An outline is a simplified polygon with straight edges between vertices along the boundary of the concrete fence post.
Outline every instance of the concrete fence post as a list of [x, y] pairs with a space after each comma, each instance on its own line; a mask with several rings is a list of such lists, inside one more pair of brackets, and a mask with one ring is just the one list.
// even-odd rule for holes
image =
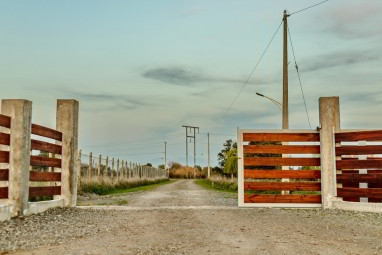
[[90, 152], [88, 158], [88, 184], [90, 184], [92, 180], [91, 181], [92, 177], [92, 152]]
[[111, 178], [115, 177], [114, 176], [114, 158], [112, 158], [112, 172], [111, 170], [112, 174], [111, 172]]
[[81, 163], [82, 155], [82, 150], [79, 150], [78, 154], [77, 165], [77, 189], [79, 189], [81, 184], [81, 175], [82, 167], [81, 168], [82, 161]]
[[101, 178], [101, 166], [102, 160], [101, 162], [102, 158], [102, 155], [99, 155], [98, 164], [98, 170], [97, 174], [99, 181]]
[[124, 178], [124, 172], [125, 170], [124, 161], [123, 159], [121, 165], [122, 165], [121, 176], [122, 181]]
[[61, 194], [65, 201], [65, 206], [75, 206], [77, 198], [77, 172], [80, 171], [76, 162], [78, 155], [78, 131], [79, 109], [79, 103], [75, 100], [57, 100], [56, 123], [56, 129], [63, 133], [62, 144], [62, 154], [61, 177]]
[[322, 204], [324, 209], [332, 208], [332, 202], [336, 195], [336, 161], [335, 148], [334, 133], [340, 131], [340, 114], [339, 97], [321, 97], [319, 100], [319, 109], [320, 131], [320, 142], [321, 164], [321, 188]]
[[109, 161], [108, 163], [109, 160], [107, 155], [106, 160], [106, 167], [104, 172], [104, 176], [108, 176], [108, 165]]
[[119, 182], [120, 175], [119, 170], [120, 170], [119, 167], [120, 160], [118, 158], [117, 160], [117, 165], [116, 172], [117, 178], [117, 182]]
[[29, 174], [30, 158], [31, 136], [32, 103], [31, 101], [30, 101], [18, 99], [16, 100], [2, 100], [1, 113], [10, 117], [11, 117], [11, 127], [10, 131], [11, 137], [10, 141], [9, 164], [9, 177], [8, 194], [9, 202], [13, 205], [11, 211], [12, 216], [17, 216], [23, 214], [27, 214], [28, 207], [29, 187]]
[[128, 177], [128, 163], [126, 159], [125, 164], [125, 174], [124, 175], [126, 180]]

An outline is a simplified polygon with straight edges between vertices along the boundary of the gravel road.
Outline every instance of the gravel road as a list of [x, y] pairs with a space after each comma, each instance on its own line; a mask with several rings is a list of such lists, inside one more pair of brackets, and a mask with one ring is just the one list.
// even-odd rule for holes
[[[9, 251], [1, 254], [123, 254], [292, 254], [382, 254], [382, 214], [360, 213], [340, 211], [281, 209], [237, 209], [235, 196], [229, 193], [217, 192], [203, 189], [190, 180], [180, 180], [169, 184], [160, 186], [154, 190], [106, 197], [91, 196], [79, 198], [80, 204], [93, 205], [87, 208], [55, 209], [42, 214], [0, 223], [0, 250]], [[118, 206], [111, 205], [120, 204], [127, 200], [128, 205]]]

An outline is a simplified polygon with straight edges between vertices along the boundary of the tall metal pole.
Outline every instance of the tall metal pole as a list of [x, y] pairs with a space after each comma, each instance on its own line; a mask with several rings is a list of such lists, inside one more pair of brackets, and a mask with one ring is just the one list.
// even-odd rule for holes
[[186, 127], [186, 166], [188, 166], [188, 127]]
[[193, 129], [194, 133], [194, 179], [196, 176], [196, 135], [195, 131], [196, 132], [195, 128]]
[[282, 129], [287, 129], [289, 128], [288, 103], [288, 41], [287, 43], [288, 32], [287, 17], [289, 16], [286, 11], [287, 10], [284, 10], [284, 14], [283, 21], [284, 25], [283, 42], [283, 86], [282, 99], [283, 97], [282, 106]]
[[208, 138], [208, 177], [209, 179], [211, 174], [210, 167], [210, 138], [209, 140], [210, 136], [208, 132], [207, 134]]

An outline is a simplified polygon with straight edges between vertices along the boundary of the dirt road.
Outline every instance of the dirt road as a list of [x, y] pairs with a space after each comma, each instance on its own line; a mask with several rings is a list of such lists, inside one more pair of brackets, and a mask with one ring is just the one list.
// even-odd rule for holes
[[0, 247], [9, 249], [17, 245], [18, 250], [12, 254], [194, 254], [361, 254], [382, 254], [382, 215], [339, 211], [267, 209], [240, 209], [236, 207], [235, 195], [202, 189], [191, 180], [181, 180], [170, 184], [161, 186], [152, 191], [132, 193], [105, 198], [95, 198], [81, 203], [94, 204], [110, 204], [128, 200], [128, 205], [104, 207], [96, 209], [57, 209], [44, 214], [28, 217], [23, 220], [16, 220], [6, 223], [0, 223]]

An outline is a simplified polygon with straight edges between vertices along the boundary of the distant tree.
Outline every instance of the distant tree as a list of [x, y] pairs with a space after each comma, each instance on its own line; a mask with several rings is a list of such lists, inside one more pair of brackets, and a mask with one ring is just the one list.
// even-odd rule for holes
[[224, 169], [225, 164], [228, 157], [228, 152], [233, 148], [237, 149], [237, 143], [232, 141], [230, 138], [229, 140], [225, 140], [227, 141], [223, 144], [224, 147], [218, 155], [218, 160], [220, 167]]
[[235, 173], [236, 175], [238, 170], [237, 161], [237, 148], [231, 148], [229, 152], [228, 150], [227, 156], [227, 160], [226, 158], [224, 168], [223, 170], [225, 174], [231, 174], [231, 178], [232, 180]]
[[157, 167], [160, 169], [165, 169], [165, 165], [163, 164], [162, 164]]
[[151, 163], [147, 163], [146, 166], [152, 167], [152, 164]]
[[169, 166], [170, 170], [178, 169], [182, 168], [182, 165], [180, 163], [176, 162], [169, 162]]

